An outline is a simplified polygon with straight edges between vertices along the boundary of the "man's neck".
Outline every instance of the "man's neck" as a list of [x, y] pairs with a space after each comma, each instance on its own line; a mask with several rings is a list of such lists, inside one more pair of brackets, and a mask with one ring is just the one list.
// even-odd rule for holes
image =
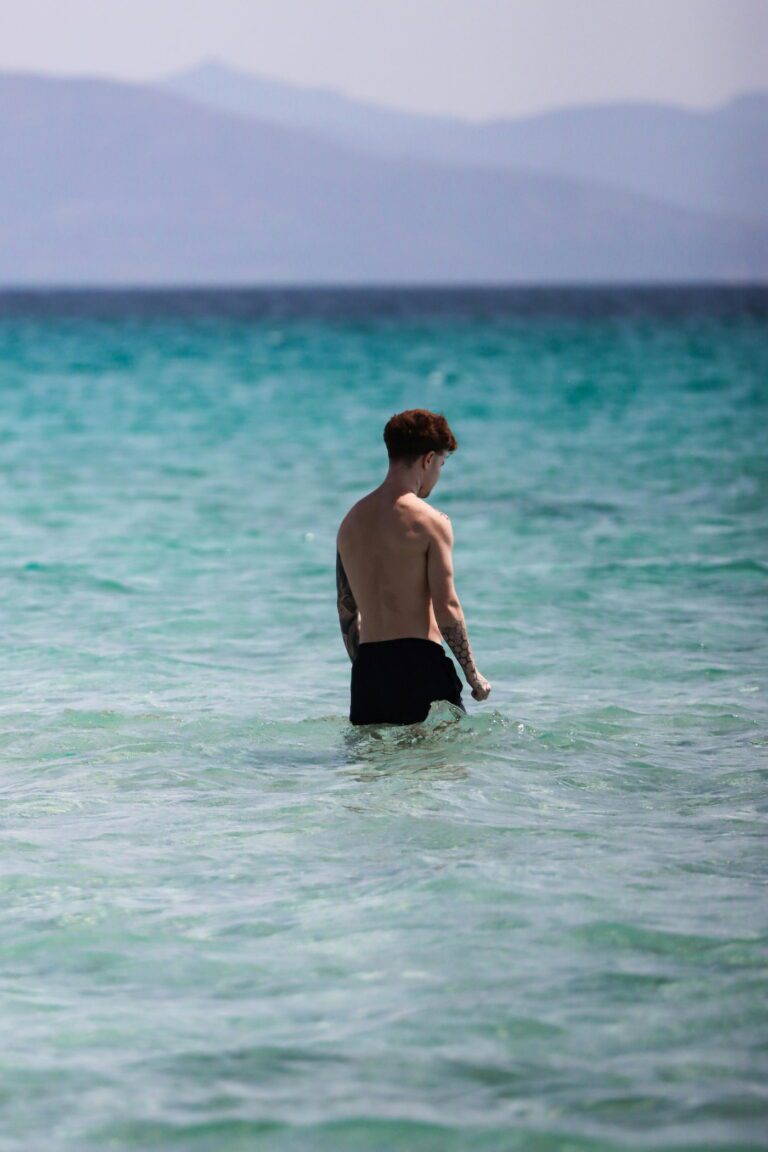
[[390, 469], [381, 485], [380, 490], [395, 499], [407, 494], [418, 495], [420, 486], [419, 479], [400, 469], [395, 470]]

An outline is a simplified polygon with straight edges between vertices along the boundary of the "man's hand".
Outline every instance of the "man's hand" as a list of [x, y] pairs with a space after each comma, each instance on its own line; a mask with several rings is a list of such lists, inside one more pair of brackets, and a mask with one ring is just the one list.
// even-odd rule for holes
[[491, 691], [492, 684], [478, 673], [471, 685], [471, 695], [475, 700], [480, 701], [487, 699]]

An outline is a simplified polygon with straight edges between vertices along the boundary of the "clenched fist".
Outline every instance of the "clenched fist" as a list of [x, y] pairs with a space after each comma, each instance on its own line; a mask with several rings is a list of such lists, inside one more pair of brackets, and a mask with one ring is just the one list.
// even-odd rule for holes
[[471, 695], [475, 700], [480, 701], [487, 699], [491, 691], [491, 683], [479, 674], [471, 686]]

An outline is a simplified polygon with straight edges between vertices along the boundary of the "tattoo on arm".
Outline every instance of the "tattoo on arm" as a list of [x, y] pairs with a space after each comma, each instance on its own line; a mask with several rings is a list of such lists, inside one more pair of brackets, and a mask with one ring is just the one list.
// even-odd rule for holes
[[478, 676], [478, 671], [473, 656], [464, 622], [460, 621], [453, 624], [440, 627], [440, 631], [463, 669], [468, 683], [472, 684]]
[[336, 560], [337, 604], [341, 630], [345, 646], [351, 661], [354, 662], [358, 651], [360, 627], [360, 617], [356, 602], [339, 553], [337, 549]]

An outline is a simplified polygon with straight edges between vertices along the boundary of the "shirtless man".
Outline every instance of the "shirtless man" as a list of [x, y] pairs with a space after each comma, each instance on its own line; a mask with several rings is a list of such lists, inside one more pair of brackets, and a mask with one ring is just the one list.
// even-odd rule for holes
[[452, 557], [453, 535], [450, 519], [424, 502], [437, 482], [446, 458], [458, 445], [444, 417], [418, 408], [391, 417], [383, 433], [389, 456], [389, 470], [382, 484], [355, 504], [343, 519], [337, 535], [337, 604], [344, 643], [352, 663], [350, 720], [354, 724], [387, 723], [409, 724], [425, 720], [433, 700], [447, 700], [461, 708], [461, 682], [441, 643], [442, 635], [463, 669], [474, 700], [486, 700], [492, 687], [478, 671], [468, 639], [462, 608], [454, 586]]

